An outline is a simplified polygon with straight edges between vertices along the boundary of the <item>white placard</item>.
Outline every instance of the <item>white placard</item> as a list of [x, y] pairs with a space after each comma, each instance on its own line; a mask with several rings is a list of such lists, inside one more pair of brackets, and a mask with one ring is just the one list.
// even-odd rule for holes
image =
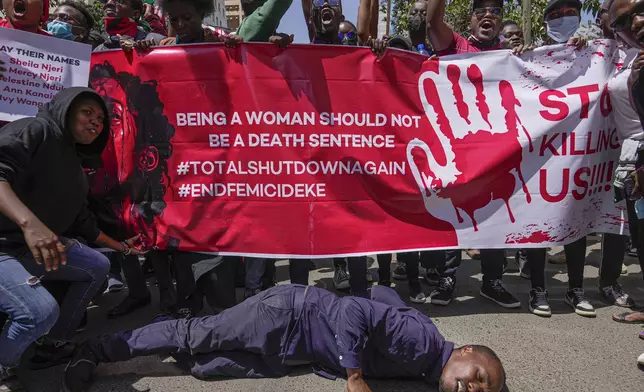
[[92, 49], [90, 45], [75, 42], [6, 28], [0, 28], [0, 60], [4, 61], [4, 67], [6, 71], [0, 79], [0, 121], [12, 121], [36, 114], [39, 106], [50, 101], [53, 96], [64, 88], [78, 86], [87, 86], [89, 73], [90, 59]]

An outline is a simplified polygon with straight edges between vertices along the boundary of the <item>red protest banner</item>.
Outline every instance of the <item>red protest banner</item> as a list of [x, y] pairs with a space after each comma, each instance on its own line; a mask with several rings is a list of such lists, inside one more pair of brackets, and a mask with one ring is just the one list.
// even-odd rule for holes
[[[392, 51], [379, 60], [368, 49], [296, 46], [280, 51], [270, 45], [254, 44], [231, 49], [216, 45], [163, 48], [129, 58], [121, 51], [93, 54], [89, 84], [107, 99], [112, 113], [112, 138], [93, 186], [95, 196], [118, 195], [114, 206], [132, 232], [144, 232], [148, 244], [197, 251], [298, 257], [321, 256], [451, 247], [543, 246], [570, 241], [592, 229], [611, 230], [621, 219], [611, 200], [609, 171], [620, 145], [613, 143], [572, 156], [556, 145], [552, 154], [543, 144], [547, 136], [566, 132], [581, 144], [599, 130], [613, 129], [610, 115], [593, 103], [600, 100], [603, 83], [615, 65], [595, 59], [588, 73], [561, 79], [556, 91], [565, 91], [568, 84], [593, 86], [581, 94], [588, 102], [561, 99], [554, 107], [566, 106], [569, 115], [557, 123], [546, 121], [552, 107], [552, 86], [547, 75], [566, 61], [543, 52], [542, 64], [550, 60], [552, 71], [542, 71], [537, 84], [524, 73], [537, 63], [527, 64], [503, 51], [434, 62], [412, 53]], [[561, 178], [562, 169], [577, 173], [584, 166], [589, 172], [586, 176]], [[611, 58], [611, 48], [593, 49], [607, 51], [601, 58]], [[565, 189], [554, 203], [551, 193]], [[590, 168], [596, 166], [597, 175], [590, 180]]]

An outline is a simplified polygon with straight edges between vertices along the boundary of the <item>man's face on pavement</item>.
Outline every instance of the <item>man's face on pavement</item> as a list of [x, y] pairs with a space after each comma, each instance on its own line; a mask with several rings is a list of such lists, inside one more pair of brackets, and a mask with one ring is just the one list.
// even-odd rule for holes
[[342, 5], [340, 0], [313, 0], [313, 9], [312, 11], [313, 19], [318, 35], [325, 36], [331, 34], [337, 34], [342, 20]]
[[523, 33], [521, 29], [517, 25], [513, 24], [509, 24], [504, 27], [501, 34], [508, 43], [508, 49], [512, 49], [521, 45], [524, 43]]
[[466, 346], [454, 350], [441, 375], [439, 384], [441, 392], [469, 392], [473, 391], [500, 392], [505, 383], [503, 368], [500, 362], [493, 359], [484, 354], [474, 350], [471, 346]]
[[470, 21], [470, 29], [474, 38], [481, 42], [489, 42], [498, 38], [501, 27], [502, 9], [501, 3], [499, 1], [491, 0], [479, 1], [477, 7], [473, 10]]

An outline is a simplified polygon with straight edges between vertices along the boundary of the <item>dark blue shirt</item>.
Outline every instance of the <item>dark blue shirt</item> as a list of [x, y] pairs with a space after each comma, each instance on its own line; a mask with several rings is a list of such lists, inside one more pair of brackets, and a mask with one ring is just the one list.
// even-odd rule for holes
[[397, 301], [404, 305], [395, 292], [391, 290], [396, 299], [386, 303], [355, 297], [339, 297], [328, 291], [310, 286], [302, 303], [297, 323], [287, 340], [284, 358], [298, 363], [305, 362], [312, 363], [317, 374], [324, 376], [334, 375], [341, 376], [346, 375], [345, 368], [361, 368], [365, 377], [380, 378], [412, 378], [423, 379], [430, 383], [437, 383], [443, 368], [447, 362], [454, 348], [454, 344], [445, 340], [428, 316], [417, 310], [407, 306], [391, 305]]

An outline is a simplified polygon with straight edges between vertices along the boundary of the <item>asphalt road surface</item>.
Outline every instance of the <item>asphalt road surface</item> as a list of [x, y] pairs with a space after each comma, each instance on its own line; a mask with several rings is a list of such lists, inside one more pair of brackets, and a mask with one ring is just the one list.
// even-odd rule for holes
[[[547, 282], [553, 314], [552, 318], [541, 318], [529, 313], [527, 305], [530, 282], [519, 277], [515, 264], [510, 257], [510, 268], [504, 277], [505, 285], [524, 303], [520, 310], [506, 310], [478, 295], [481, 276], [479, 262], [466, 259], [457, 274], [457, 284], [454, 301], [447, 307], [428, 305], [413, 305], [431, 316], [444, 336], [458, 345], [472, 343], [488, 345], [496, 351], [504, 362], [509, 390], [515, 392], [553, 392], [558, 391], [591, 392], [644, 391], [644, 371], [637, 369], [636, 358], [644, 352], [644, 341], [637, 338], [643, 326], [618, 324], [611, 320], [611, 315], [622, 309], [603, 303], [596, 287], [600, 252], [597, 244], [589, 247], [584, 281], [587, 296], [596, 307], [598, 315], [593, 319], [577, 316], [563, 300], [567, 284], [566, 265], [547, 264]], [[92, 392], [188, 392], [217, 391], [222, 392], [245, 391], [341, 392], [345, 390], [344, 380], [330, 381], [317, 376], [304, 369], [282, 379], [200, 381], [182, 372], [171, 359], [156, 356], [136, 359], [125, 363], [100, 365]], [[120, 320], [106, 320], [104, 313], [124, 296], [125, 292], [104, 296], [98, 308], [90, 309], [90, 328], [79, 336], [79, 340], [98, 334], [142, 325], [156, 313], [157, 304]], [[33, 372], [21, 374], [31, 392], [58, 391], [63, 367]], [[644, 285], [637, 260], [626, 256], [628, 274], [621, 277], [621, 282], [639, 305], [644, 305]], [[434, 391], [421, 383], [399, 380], [368, 382], [374, 392]], [[330, 260], [315, 261], [318, 269], [311, 272], [311, 284], [332, 289], [332, 264]], [[288, 283], [287, 262], [278, 262], [278, 281]], [[397, 292], [407, 301], [407, 286], [405, 282], [397, 282]], [[560, 252], [562, 248], [553, 248], [550, 254]], [[378, 265], [374, 263], [371, 268], [375, 275]], [[424, 290], [429, 294], [430, 288], [423, 283]]]

